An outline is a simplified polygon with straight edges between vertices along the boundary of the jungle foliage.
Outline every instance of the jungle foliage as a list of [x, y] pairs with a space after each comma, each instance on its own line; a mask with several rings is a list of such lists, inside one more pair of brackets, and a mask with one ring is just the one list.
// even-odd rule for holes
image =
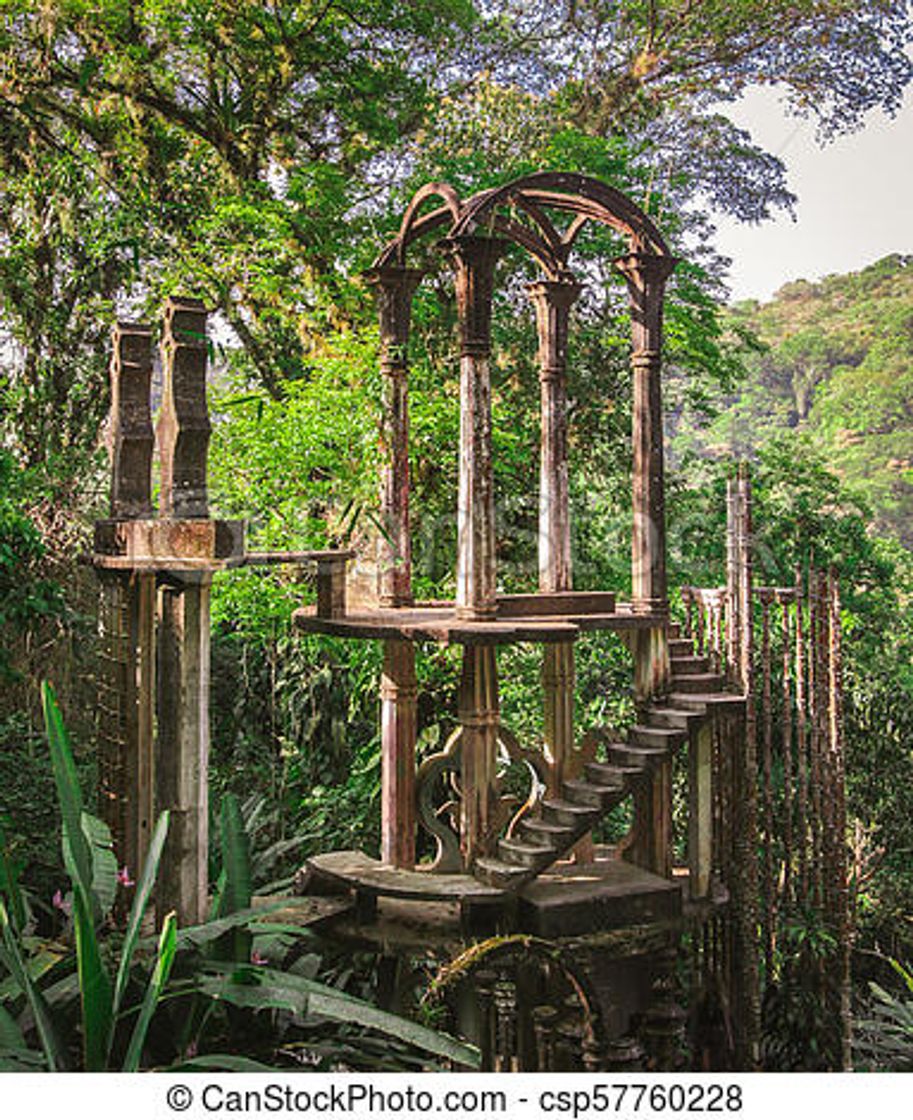
[[[251, 843], [262, 801], [249, 806], [246, 820], [238, 799], [228, 793], [222, 800], [219, 834], [220, 859], [210, 921], [180, 930], [173, 912], [161, 916], [158, 937], [144, 937], [144, 916], [151, 901], [169, 825], [167, 810], [158, 818], [139, 882], [132, 881], [127, 867], [118, 869], [109, 828], [84, 808], [69, 738], [52, 689], [42, 686], [46, 733], [60, 814], [63, 863], [72, 889], [55, 894], [54, 905], [67, 920], [49, 936], [40, 933], [31, 893], [19, 883], [19, 871], [0, 828], [0, 962], [5, 972], [0, 988], [0, 1071], [67, 1070], [136, 1072], [142, 1065], [183, 1069], [263, 1070], [303, 1060], [320, 1069], [329, 1056], [360, 1068], [432, 1068], [443, 1059], [471, 1067], [477, 1064], [476, 1050], [414, 1022], [388, 1013], [345, 991], [345, 983], [323, 983], [315, 978], [322, 969], [319, 941], [287, 917], [287, 904], [271, 900], [260, 882], [261, 906], [254, 906], [255, 875], [271, 861], [271, 849], [252, 854]], [[386, 1062], [371, 1035], [385, 1035]]]
[[[412, 190], [428, 179], [447, 179], [464, 195], [539, 168], [575, 170], [612, 182], [657, 219], [682, 261], [670, 286], [666, 326], [667, 407], [674, 420], [668, 503], [671, 581], [713, 585], [722, 577], [725, 455], [753, 456], [764, 576], [785, 582], [808, 547], [844, 573], [849, 770], [862, 945], [872, 952], [911, 956], [910, 656], [909, 260], [890, 257], [857, 276], [790, 285], [772, 305], [722, 310], [726, 264], [715, 254], [708, 206], [754, 222], [792, 204], [782, 162], [726, 118], [726, 105], [750, 84], [778, 83], [797, 112], [815, 115], [824, 136], [855, 127], [870, 109], [895, 110], [911, 75], [909, 10], [891, 0], [777, 0], [508, 2], [467, 0], [300, 2], [5, 0], [0, 16], [0, 670], [11, 682], [0, 697], [3, 815], [24, 883], [41, 897], [40, 934], [56, 929], [48, 898], [55, 873], [50, 775], [43, 758], [38, 681], [55, 678], [83, 749], [76, 753], [85, 806], [92, 812], [92, 575], [77, 564], [92, 520], [105, 514], [105, 475], [98, 431], [107, 410], [107, 333], [115, 318], [153, 318], [166, 293], [195, 293], [214, 311], [211, 484], [215, 513], [249, 518], [252, 545], [288, 549], [359, 541], [374, 524], [379, 392], [373, 302], [360, 274], [395, 227]], [[292, 570], [220, 577], [214, 595], [213, 803], [253, 790], [271, 800], [271, 874], [278, 880], [313, 849], [373, 845], [378, 820], [377, 650], [291, 637], [288, 615], [312, 591]], [[599, 231], [580, 239], [580, 265], [589, 287], [575, 309], [570, 388], [576, 585], [625, 589], [628, 577], [630, 388], [626, 296], [608, 264], [619, 245]], [[412, 333], [410, 389], [416, 593], [434, 597], [452, 592], [457, 458], [455, 310], [449, 276], [438, 265], [418, 293]], [[499, 567], [507, 591], [535, 583], [537, 404], [534, 325], [523, 287], [530, 270], [516, 254], [506, 261], [495, 321], [494, 401]], [[630, 715], [628, 654], [611, 639], [581, 643], [577, 691], [582, 719], [622, 727]], [[452, 650], [425, 649], [419, 665], [421, 750], [432, 751], [451, 729], [458, 670]], [[505, 719], [528, 739], [538, 735], [537, 661], [520, 649], [502, 657]]]

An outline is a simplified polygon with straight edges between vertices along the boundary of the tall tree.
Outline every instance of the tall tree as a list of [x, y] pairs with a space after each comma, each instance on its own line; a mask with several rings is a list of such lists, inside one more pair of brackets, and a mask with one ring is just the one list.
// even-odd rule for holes
[[[10, 259], [0, 274], [2, 315], [23, 349], [57, 365], [83, 345], [49, 346], [34, 324], [47, 317], [20, 312], [21, 269], [15, 259], [27, 212], [81, 208], [70, 240], [86, 243], [94, 267], [86, 271], [59, 250], [48, 266], [33, 260], [28, 268], [54, 270], [50, 292], [70, 320], [63, 289], [77, 287], [81, 303], [126, 309], [177, 285], [192, 287], [223, 312], [241, 343], [245, 363], [274, 396], [289, 378], [305, 376], [326, 331], [363, 313], [364, 296], [348, 279], [367, 257], [356, 245], [378, 240], [377, 227], [393, 220], [389, 199], [416, 163], [415, 140], [441, 125], [448, 108], [473, 110], [485, 83], [521, 91], [526, 103], [513, 136], [522, 150], [524, 119], [612, 143], [623, 136], [638, 166], [648, 171], [644, 194], [672, 211], [686, 198], [700, 196], [753, 221], [790, 200], [779, 161], [760, 151], [717, 110], [752, 82], [783, 82], [798, 110], [818, 113], [825, 131], [855, 126], [868, 108], [895, 109], [910, 74], [908, 8], [885, 0], [860, 6], [847, 0], [669, 0], [570, 0], [517, 5], [509, 0], [367, 0], [357, 5], [329, 0], [111, 0], [89, 5], [77, 0], [7, 0], [0, 10], [0, 209], [9, 215], [0, 252]], [[71, 160], [70, 184], [57, 180], [49, 192], [22, 167], [22, 150], [34, 152], [33, 163]], [[503, 124], [499, 108], [482, 123], [495, 144]], [[104, 374], [96, 358], [90, 382], [101, 400]], [[129, 265], [134, 257], [143, 263], [141, 286]], [[52, 398], [58, 417], [67, 414], [67, 400]], [[5, 379], [31, 376], [21, 362]]]

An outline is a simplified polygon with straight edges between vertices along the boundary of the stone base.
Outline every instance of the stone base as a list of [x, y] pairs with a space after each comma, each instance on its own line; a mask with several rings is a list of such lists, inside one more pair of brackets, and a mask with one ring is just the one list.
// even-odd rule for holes
[[524, 931], [546, 938], [567, 937], [626, 927], [675, 922], [682, 914], [682, 892], [679, 884], [669, 881], [619, 859], [603, 859], [590, 864], [560, 866], [542, 875], [520, 892], [517, 916], [518, 926]]

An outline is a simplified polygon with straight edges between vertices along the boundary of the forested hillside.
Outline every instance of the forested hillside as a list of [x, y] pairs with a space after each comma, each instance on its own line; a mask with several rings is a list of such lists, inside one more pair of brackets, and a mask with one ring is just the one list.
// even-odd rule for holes
[[[887, 958], [913, 962], [913, 577], [913, 257], [891, 256], [852, 276], [789, 283], [770, 304], [725, 308], [725, 262], [715, 250], [711, 211], [758, 223], [792, 204], [784, 162], [726, 116], [733, 101], [751, 85], [775, 85], [828, 136], [859, 127], [870, 111], [896, 112], [913, 75], [910, 10], [892, 0], [678, 0], [646, 4], [639, 0], [370, 0], [354, 5], [313, 0], [104, 0], [9, 0], [0, 7], [0, 876], [0, 934], [0, 1035], [20, 1018], [34, 1067], [44, 1062], [25, 1002], [8, 974], [16, 931], [60, 1020], [67, 1063], [98, 1069], [113, 1055], [86, 1047], [77, 1024], [74, 908], [60, 854], [57, 799], [42, 715], [50, 679], [74, 743], [76, 767], [66, 771], [71, 823], [80, 820], [77, 775], [88, 812], [100, 805], [99, 582], [88, 564], [93, 522], [108, 515], [110, 474], [104, 442], [113, 324], [125, 320], [157, 325], [167, 296], [197, 296], [210, 314], [211, 513], [249, 521], [248, 544], [259, 551], [356, 546], [377, 522], [381, 385], [375, 301], [364, 275], [421, 183], [447, 181], [464, 198], [537, 170], [577, 172], [617, 188], [657, 223], [679, 263], [668, 284], [663, 343], [670, 432], [666, 495], [669, 582], [680, 618], [682, 584], [719, 588], [725, 577], [725, 486], [736, 456], [751, 459], [758, 582], [792, 586], [801, 563], [839, 570], [843, 611], [847, 780], [858, 1015], [868, 1013], [868, 979], [893, 977]], [[212, 603], [211, 885], [221, 907], [244, 909], [221, 874], [250, 838], [257, 890], [287, 884], [308, 854], [340, 849], [376, 850], [380, 810], [380, 645], [293, 635], [290, 617], [315, 589], [289, 569], [244, 568], [215, 575]], [[632, 392], [629, 298], [613, 261], [627, 247], [607, 226], [577, 239], [574, 265], [587, 287], [575, 306], [568, 355], [568, 434], [575, 586], [630, 593]], [[450, 261], [429, 251], [411, 322], [409, 388], [414, 590], [418, 599], [453, 596], [460, 419], [457, 311]], [[499, 591], [528, 591], [536, 586], [540, 421], [536, 328], [526, 285], [536, 273], [512, 250], [494, 309], [491, 390]], [[311, 1037], [277, 1016], [274, 1034], [246, 1030], [257, 1005], [245, 985], [237, 1012], [185, 1014], [171, 991], [152, 1044], [132, 1059], [158, 1069], [198, 1053], [244, 1054], [288, 1068], [295, 1046], [323, 1046], [323, 1067], [416, 1069], [413, 1053], [319, 1022]], [[799, 907], [783, 915], [775, 975], [791, 978], [765, 1010], [766, 1068], [818, 1069], [821, 1004], [809, 960], [826, 960], [831, 933]], [[631, 655], [624, 643], [589, 635], [578, 644], [576, 706], [581, 728], [633, 720]], [[430, 755], [453, 731], [460, 674], [454, 648], [428, 644], [418, 660], [418, 756]], [[541, 735], [541, 661], [530, 645], [501, 654], [503, 722], [531, 744]], [[295, 1011], [312, 976], [371, 997], [389, 984], [325, 945], [295, 959]], [[910, 1001], [899, 1010], [904, 1046], [877, 1032], [868, 1066], [913, 1069]], [[257, 948], [232, 926], [223, 926], [244, 969], [283, 957], [282, 933]], [[106, 1046], [127, 1022], [111, 1002]], [[239, 799], [247, 799], [249, 838], [239, 838]], [[196, 959], [175, 972], [212, 979]]]
[[873, 526], [900, 539], [909, 548], [913, 548], [913, 256], [893, 254], [856, 273], [828, 276], [814, 283], [799, 279], [782, 287], [770, 303], [744, 302], [731, 309], [732, 328], [756, 335], [759, 346], [745, 354], [746, 377], [736, 393], [722, 398], [723, 410], [707, 428], [690, 433], [696, 445], [706, 451], [751, 454], [782, 432], [805, 433], [838, 474], [871, 508]]

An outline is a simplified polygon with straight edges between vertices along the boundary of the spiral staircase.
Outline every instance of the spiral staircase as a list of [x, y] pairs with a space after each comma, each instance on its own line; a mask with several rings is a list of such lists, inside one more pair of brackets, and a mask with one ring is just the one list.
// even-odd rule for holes
[[535, 813], [521, 819], [512, 835], [498, 841], [497, 855], [478, 859], [473, 870], [476, 878], [490, 886], [513, 891], [521, 889], [573, 849], [611, 811], [633, 795], [652, 770], [671, 758], [715, 709], [739, 707], [744, 702], [740, 696], [727, 690], [723, 677], [712, 670], [709, 657], [694, 654], [691, 640], [680, 636], [679, 628], [673, 624], [669, 630], [671, 682], [668, 694], [651, 702], [642, 713], [642, 722], [631, 728], [625, 741], [606, 744], [606, 760], [585, 763], [584, 777], [563, 781], [560, 797], [546, 798]]

